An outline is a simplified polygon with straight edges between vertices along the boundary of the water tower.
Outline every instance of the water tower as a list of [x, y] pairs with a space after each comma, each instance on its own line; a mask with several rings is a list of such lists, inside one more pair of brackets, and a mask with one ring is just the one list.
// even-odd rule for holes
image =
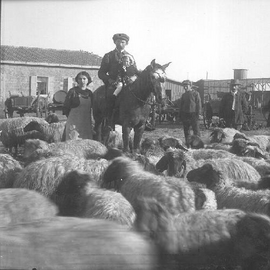
[[234, 79], [243, 80], [243, 79], [247, 79], [247, 69], [234, 69]]

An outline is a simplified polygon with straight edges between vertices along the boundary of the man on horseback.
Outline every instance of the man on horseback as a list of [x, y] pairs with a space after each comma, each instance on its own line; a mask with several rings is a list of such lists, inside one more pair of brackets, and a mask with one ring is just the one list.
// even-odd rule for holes
[[[105, 54], [102, 60], [100, 68], [98, 72], [98, 76], [104, 83], [107, 90], [107, 100], [108, 110], [107, 114], [109, 117], [109, 124], [112, 128], [113, 124], [113, 115], [115, 104], [116, 98], [119, 93], [124, 85], [131, 84], [136, 80], [138, 72], [135, 61], [133, 56], [128, 53], [125, 48], [129, 41], [129, 36], [123, 33], [118, 33], [113, 36], [113, 40], [116, 46], [116, 48], [108, 53]], [[110, 94], [113, 90], [113, 94]]]

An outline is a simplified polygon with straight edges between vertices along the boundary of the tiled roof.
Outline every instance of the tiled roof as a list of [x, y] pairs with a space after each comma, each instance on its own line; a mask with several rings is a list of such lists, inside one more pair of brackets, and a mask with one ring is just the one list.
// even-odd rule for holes
[[59, 64], [68, 65], [91, 66], [100, 66], [102, 58], [99, 56], [89, 52], [80, 50], [80, 51], [65, 50], [47, 49], [31, 47], [19, 47], [3, 45], [0, 48], [0, 61], [10, 61], [27, 62], [40, 63]]

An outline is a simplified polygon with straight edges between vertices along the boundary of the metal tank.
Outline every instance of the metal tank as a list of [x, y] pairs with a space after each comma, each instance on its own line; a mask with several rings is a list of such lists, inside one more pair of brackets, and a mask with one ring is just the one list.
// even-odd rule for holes
[[247, 79], [247, 69], [234, 69], [234, 79], [243, 80], [243, 79]]

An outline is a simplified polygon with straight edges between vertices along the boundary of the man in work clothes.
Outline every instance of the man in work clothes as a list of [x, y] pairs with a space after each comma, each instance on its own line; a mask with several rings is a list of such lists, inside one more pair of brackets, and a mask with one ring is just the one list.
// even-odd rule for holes
[[183, 124], [185, 140], [187, 145], [187, 139], [190, 134], [190, 127], [192, 127], [193, 133], [193, 135], [196, 135], [200, 137], [199, 118], [200, 113], [201, 115], [201, 99], [199, 94], [194, 88], [191, 81], [189, 80], [184, 80], [182, 83], [183, 88], [184, 86], [185, 91], [182, 95], [180, 100], [179, 113], [179, 118], [182, 122]]
[[226, 127], [230, 128], [234, 128], [241, 131], [245, 118], [244, 114], [247, 113], [248, 109], [248, 103], [246, 99], [245, 94], [239, 90], [240, 83], [239, 80], [236, 80], [232, 79], [230, 83], [230, 92], [226, 93], [223, 97], [220, 104], [219, 117], [224, 119], [225, 121]]

